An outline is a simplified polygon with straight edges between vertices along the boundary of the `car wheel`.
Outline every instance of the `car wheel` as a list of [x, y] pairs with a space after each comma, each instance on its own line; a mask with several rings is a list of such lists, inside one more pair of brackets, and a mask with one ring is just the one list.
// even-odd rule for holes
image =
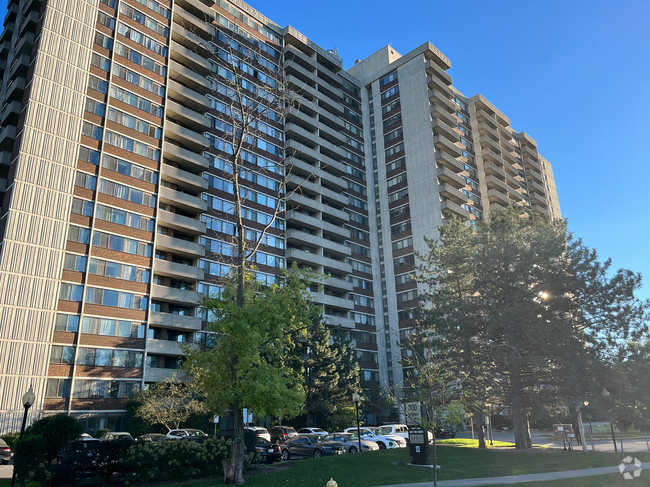
[[282, 451], [282, 459], [285, 460], [290, 460], [290, 455], [289, 451], [285, 449], [285, 450]]
[[349, 453], [357, 453], [358, 451], [356, 447], [352, 446], [351, 446], [349, 450]]
[[321, 451], [317, 449], [316, 449], [313, 454], [313, 457], [316, 458], [320, 458], [322, 455]]
[[377, 442], [378, 446], [380, 450], [385, 449], [386, 449], [386, 445], [382, 442]]

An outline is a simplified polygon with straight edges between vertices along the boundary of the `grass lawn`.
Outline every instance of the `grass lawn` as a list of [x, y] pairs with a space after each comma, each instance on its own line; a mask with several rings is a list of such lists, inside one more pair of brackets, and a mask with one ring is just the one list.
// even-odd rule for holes
[[[455, 438], [457, 439], [448, 439], [436, 440], [437, 445], [451, 445], [470, 448], [474, 447], [478, 447], [478, 440]], [[494, 441], [492, 445], [489, 441], [486, 442], [488, 448], [495, 447], [503, 448], [504, 447], [515, 447], [515, 443], [508, 442]], [[544, 448], [544, 447], [537, 445], [532, 446], [539, 448]]]
[[[340, 487], [367, 487], [414, 482], [432, 481], [432, 469], [405, 465], [411, 460], [407, 449], [394, 450], [384, 450], [368, 453], [292, 461], [293, 467], [283, 471], [246, 478], [246, 487], [284, 487], [303, 486], [324, 487], [330, 478], [334, 478]], [[620, 454], [599, 452], [592, 453], [553, 451], [522, 452], [490, 450], [486, 451], [448, 446], [439, 448], [438, 464], [442, 466], [437, 477], [441, 480], [516, 475], [619, 465], [621, 459]], [[210, 487], [223, 485], [223, 481], [200, 481], [189, 485], [193, 487]], [[636, 457], [645, 462], [650, 461], [650, 454], [637, 453]], [[552, 484], [570, 487], [575, 487], [568, 481]], [[593, 481], [588, 484], [575, 484], [575, 486], [599, 486]], [[635, 481], [627, 481], [630, 487], [635, 487]], [[618, 485], [606, 483], [602, 486]], [[547, 487], [542, 482], [539, 487]]]

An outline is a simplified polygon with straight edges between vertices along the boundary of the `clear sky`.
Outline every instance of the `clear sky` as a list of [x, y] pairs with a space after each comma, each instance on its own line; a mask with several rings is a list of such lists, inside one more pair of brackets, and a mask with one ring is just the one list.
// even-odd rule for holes
[[[309, 2], [302, 0], [249, 0], [251, 5], [281, 26], [291, 25], [324, 48], [338, 47], [346, 67], [388, 44], [403, 54], [429, 40], [451, 60], [454, 85], [468, 97], [480, 92], [509, 118], [514, 129], [527, 131], [537, 142], [540, 153], [553, 165], [562, 214], [569, 219], [570, 229], [589, 246], [598, 250], [601, 258], [612, 257], [614, 267], [625, 267], [644, 274], [647, 283], [639, 295], [650, 299], [650, 259], [646, 254], [650, 241], [650, 210], [645, 210], [647, 194], [641, 183], [650, 179], [650, 151], [647, 146], [650, 130], [650, 2], [646, 0], [535, 0], [531, 1], [439, 0], [403, 0], [399, 2], [360, 0]], [[1, 0], [0, 16], [4, 17], [7, 0]]]

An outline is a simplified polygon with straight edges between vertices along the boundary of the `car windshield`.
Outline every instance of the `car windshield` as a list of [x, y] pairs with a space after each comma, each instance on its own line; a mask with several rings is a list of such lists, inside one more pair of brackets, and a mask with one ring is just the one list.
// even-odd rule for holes
[[188, 436], [195, 437], [206, 437], [209, 436], [200, 430], [186, 430], [188, 435]]
[[267, 440], [263, 438], [258, 437], [257, 436], [255, 445], [262, 445], [270, 443]]
[[340, 435], [351, 441], [357, 441], [359, 438], [357, 434], [353, 434], [349, 433], [351, 434]]
[[375, 430], [375, 433], [379, 435], [388, 435], [392, 434], [392, 432], [391, 428], [384, 428], [380, 427]]
[[312, 428], [312, 431], [316, 433], [324, 433], [326, 432], [322, 429], [318, 428]]
[[0, 439], [0, 447], [4, 448], [8, 448], [8, 445], [4, 440]]
[[311, 439], [312, 443], [326, 443], [332, 441], [334, 441], [330, 434], [327, 436], [318, 436], [308, 437]]

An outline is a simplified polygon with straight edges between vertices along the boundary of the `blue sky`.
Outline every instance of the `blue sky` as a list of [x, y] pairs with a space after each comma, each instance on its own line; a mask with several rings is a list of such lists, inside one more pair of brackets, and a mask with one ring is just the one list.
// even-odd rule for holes
[[[454, 85], [466, 95], [482, 94], [510, 118], [513, 128], [526, 131], [537, 141], [540, 152], [553, 166], [563, 216], [569, 219], [570, 229], [589, 246], [598, 250], [601, 258], [611, 257], [615, 268], [624, 267], [645, 274], [646, 284], [638, 296], [650, 298], [650, 260], [645, 254], [650, 236], [650, 219], [641, 182], [650, 179], [650, 152], [643, 141], [649, 140], [650, 90], [650, 2], [643, 0], [498, 1], [470, 0], [463, 1], [415, 0], [396, 2], [376, 0], [309, 2], [294, 0], [249, 0], [252, 6], [282, 26], [291, 25], [324, 48], [338, 47], [346, 66], [388, 44], [403, 54], [429, 40], [451, 60]], [[7, 1], [0, 0], [3, 4], [0, 14], [3, 18]]]

